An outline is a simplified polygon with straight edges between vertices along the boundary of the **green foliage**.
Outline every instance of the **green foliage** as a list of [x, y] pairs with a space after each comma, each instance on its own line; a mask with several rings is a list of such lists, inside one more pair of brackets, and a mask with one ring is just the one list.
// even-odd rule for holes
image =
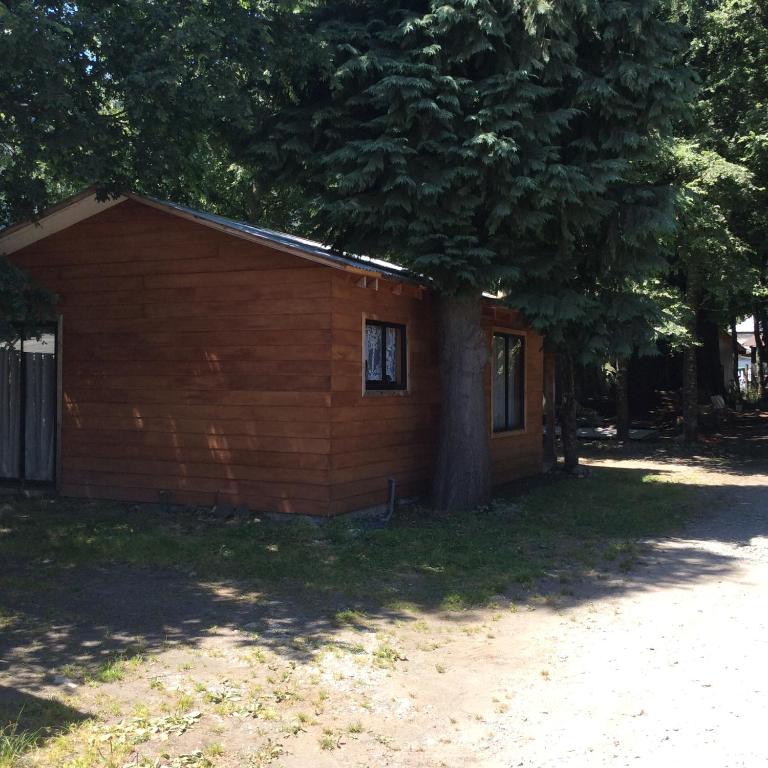
[[[639, 289], [652, 301], [658, 313], [654, 330], [657, 338], [665, 340], [673, 351], [678, 352], [688, 347], [696, 346], [698, 342], [693, 331], [695, 315], [685, 301], [679, 290], [664, 279], [656, 278], [645, 283]], [[647, 352], [655, 353], [655, 349]]]
[[0, 255], [0, 343], [7, 342], [13, 343], [18, 337], [20, 324], [24, 326], [33, 335], [40, 324], [53, 319], [55, 296], [37, 287], [26, 274], [11, 264]]
[[[253, 172], [235, 163], [230, 140], [233, 134], [250, 129], [262, 108], [274, 73], [291, 54], [289, 29], [280, 28], [291, 21], [291, 5], [254, 0], [238, 3], [198, 0], [182, 4], [135, 0], [123, 3], [77, 2], [41, 3], [31, 0], [0, 3], [0, 29], [3, 33], [0, 61], [0, 223], [20, 220], [38, 213], [49, 201], [96, 182], [104, 194], [128, 189], [236, 215], [269, 214], [273, 207], [284, 222], [292, 217], [283, 210], [297, 197], [293, 184], [279, 201], [263, 198], [254, 185]], [[281, 45], [272, 44], [272, 34], [279, 34]]]
[[[121, 4], [16, 2], [1, 4], [0, 105], [0, 223], [37, 213], [48, 202], [95, 180], [104, 193], [129, 188], [292, 231], [315, 232], [341, 249], [371, 253], [407, 263], [444, 291], [499, 290], [563, 348], [578, 349], [583, 362], [621, 354], [661, 333], [688, 334], [680, 296], [689, 264], [694, 264], [711, 306], [742, 308], [764, 275], [768, 250], [767, 11], [758, 0], [683, 0], [670, 4], [692, 38], [687, 52], [682, 52], [680, 29], [654, 0], [566, 0], [558, 3], [451, 0], [285, 2], [202, 0], [181, 4], [134, 0]], [[19, 276], [2, 267], [0, 303], [18, 305]], [[694, 121], [672, 149], [663, 141], [688, 105]], [[662, 291], [654, 281], [668, 258], [675, 273]], [[702, 86], [695, 100], [687, 66], [698, 68]]]
[[[295, 182], [265, 191], [256, 184], [254, 171], [235, 162], [235, 141], [257, 124], [275, 74], [294, 53], [286, 41], [291, 40], [292, 4], [252, 0], [232, 4], [223, 0], [194, 0], [184, 4], [136, 0], [117, 4], [91, 1], [41, 3], [34, 0], [17, 0], [0, 4], [0, 226], [37, 216], [50, 203], [95, 183], [103, 196], [128, 189], [289, 230], [301, 230], [305, 198]], [[24, 321], [42, 296], [33, 293], [25, 278], [0, 262], [0, 321]], [[273, 33], [282, 44], [272, 44]]]
[[[585, 364], [628, 355], [636, 348], [649, 352], [660, 328], [671, 321], [670, 306], [656, 302], [655, 277], [665, 270], [669, 239], [675, 228], [675, 183], [659, 164], [673, 120], [680, 120], [693, 93], [690, 71], [676, 62], [681, 49], [680, 28], [663, 22], [654, 3], [608, 4], [586, 21], [580, 31], [579, 60], [583, 74], [574, 81], [572, 97], [585, 113], [574, 129], [572, 144], [589, 148], [577, 155], [577, 164], [588, 178], [591, 170], [609, 164], [616, 172], [603, 186], [559, 209], [559, 222], [578, 222], [565, 238], [557, 230], [547, 238], [545, 253], [555, 252], [558, 257], [545, 260], [547, 268], [529, 272], [508, 288], [512, 299], [522, 305], [535, 324], [547, 332], [549, 340]], [[599, 99], [594, 99], [591, 81], [598, 78], [601, 84]]]
[[679, 182], [677, 209], [678, 223], [674, 266], [684, 272], [687, 282], [696, 280], [701, 288], [701, 306], [721, 312], [724, 322], [734, 313], [734, 307], [748, 307], [760, 275], [754, 260], [755, 252], [741, 235], [734, 220], [734, 212], [749, 204], [749, 200], [754, 191], [753, 174], [742, 165], [729, 162], [715, 151], [703, 149], [697, 141], [679, 140], [674, 147], [670, 164]]
[[85, 715], [55, 699], [47, 699], [6, 688], [4, 698], [0, 702], [0, 768], [16, 768], [25, 764], [25, 755], [49, 739], [67, 730], [75, 724], [84, 720]]
[[50, 194], [63, 195], [73, 192], [76, 181], [69, 172], [73, 163], [81, 164], [84, 169], [93, 163], [95, 144], [103, 136], [104, 120], [99, 112], [100, 102], [92, 100], [84, 47], [67, 23], [68, 12], [64, 9], [32, 2], [0, 3], [0, 72], [4, 73], [0, 81], [0, 225], [26, 217]]
[[671, 166], [682, 187], [678, 205], [679, 228], [676, 243], [676, 267], [688, 278], [700, 282], [703, 306], [719, 314], [723, 321], [751, 311], [752, 298], [762, 292], [768, 263], [768, 88], [768, 10], [760, 0], [688, 0], [684, 8], [692, 38], [687, 58], [698, 71], [701, 82], [699, 98], [695, 106], [693, 123], [674, 149]]
[[596, 356], [647, 332], [652, 303], [634, 287], [663, 266], [658, 239], [673, 228], [673, 190], [669, 183], [648, 183], [645, 169], [691, 92], [687, 70], [678, 64], [679, 29], [659, 16], [654, 2], [493, 3], [456, 0], [449, 2], [372, 3], [326, 2], [307, 16], [306, 26], [324, 57], [301, 87], [275, 100], [274, 114], [253, 146], [254, 156], [274, 179], [304, 178], [319, 203], [313, 217], [319, 235], [344, 249], [371, 252], [403, 261], [448, 294], [499, 288], [556, 342], [573, 342], [577, 335], [585, 357]]

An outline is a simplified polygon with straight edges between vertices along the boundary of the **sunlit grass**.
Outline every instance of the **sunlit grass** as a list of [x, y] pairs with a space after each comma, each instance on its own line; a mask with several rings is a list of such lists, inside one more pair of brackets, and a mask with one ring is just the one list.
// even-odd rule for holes
[[0, 768], [12, 768], [23, 755], [37, 745], [40, 735], [39, 731], [26, 731], [19, 728], [18, 721], [0, 725]]
[[37, 764], [30, 762], [32, 754], [37, 754], [37, 749], [43, 745], [52, 744], [87, 720], [86, 715], [53, 698], [49, 699], [19, 692], [0, 702], [0, 768], [19, 768]]
[[103, 683], [112, 683], [122, 681], [130, 671], [139, 667], [146, 659], [142, 651], [127, 649], [113, 654], [95, 664], [85, 665], [67, 664], [58, 671], [63, 676], [79, 682], [88, 684]]

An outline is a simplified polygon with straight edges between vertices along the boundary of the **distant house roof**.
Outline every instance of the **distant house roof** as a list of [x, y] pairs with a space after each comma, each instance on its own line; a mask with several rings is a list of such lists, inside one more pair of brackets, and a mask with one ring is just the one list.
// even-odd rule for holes
[[754, 348], [756, 346], [754, 333], [744, 332], [738, 332], [737, 335], [739, 343], [744, 347]]
[[0, 230], [0, 254], [9, 254], [129, 199], [253, 242], [266, 243], [280, 250], [334, 267], [366, 274], [373, 274], [405, 281], [422, 283], [426, 281], [391, 262], [364, 256], [335, 252], [328, 246], [300, 237], [255, 226], [248, 223], [193, 209], [187, 206], [150, 197], [129, 193], [102, 201], [97, 200], [94, 188], [89, 188], [48, 209], [35, 221], [23, 222]]
[[742, 355], [747, 355], [749, 354], [747, 348], [740, 341], [738, 342], [737, 343], [737, 354]]
[[[734, 343], [733, 338], [731, 333], [721, 330], [720, 333], [720, 341], [722, 346], [727, 349], [733, 346]], [[741, 339], [742, 334], [738, 333], [737, 334], [736, 350], [738, 355], [744, 355], [748, 354], [747, 350], [744, 346]]]

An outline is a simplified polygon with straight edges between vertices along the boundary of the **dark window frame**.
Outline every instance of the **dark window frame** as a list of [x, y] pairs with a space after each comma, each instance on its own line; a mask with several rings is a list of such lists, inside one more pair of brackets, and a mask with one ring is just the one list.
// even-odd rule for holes
[[[364, 326], [363, 341], [364, 356], [363, 360], [364, 372], [364, 384], [366, 392], [377, 391], [404, 391], [408, 388], [407, 343], [407, 326], [402, 324], [365, 318]], [[386, 371], [386, 329], [393, 329], [400, 334], [401, 345], [400, 358], [400, 367], [401, 373], [400, 380], [393, 382], [388, 382], [384, 380], [369, 379], [367, 367], [368, 350], [367, 345], [367, 326], [374, 326], [382, 328], [381, 361], [382, 377]]]
[[[495, 414], [493, 410], [494, 401], [493, 392], [493, 377], [491, 384], [491, 394], [492, 414], [491, 423], [493, 435], [524, 432], [526, 428], [526, 398], [527, 394], [526, 367], [526, 335], [518, 332], [494, 330], [492, 334], [491, 343], [493, 350], [497, 336], [504, 339], [504, 426], [495, 427]], [[509, 368], [509, 347], [511, 339], [519, 339], [521, 343], [520, 356], [520, 387], [521, 391], [520, 414], [520, 425], [510, 426], [510, 415], [509, 390], [511, 378]]]

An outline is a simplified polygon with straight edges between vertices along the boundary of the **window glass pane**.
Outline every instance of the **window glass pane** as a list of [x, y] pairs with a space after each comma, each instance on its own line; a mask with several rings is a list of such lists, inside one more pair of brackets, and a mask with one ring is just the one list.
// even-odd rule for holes
[[386, 334], [385, 358], [386, 366], [386, 380], [391, 383], [398, 382], [398, 374], [399, 346], [398, 341], [399, 333], [398, 329], [391, 327], [386, 327]]
[[508, 414], [507, 429], [519, 429], [523, 427], [523, 405], [524, 401], [523, 382], [523, 370], [524, 366], [523, 349], [523, 337], [515, 336], [508, 336]]
[[365, 328], [365, 370], [366, 388], [374, 390], [406, 389], [406, 363], [405, 359], [406, 341], [406, 329], [398, 324], [374, 321], [367, 321]]
[[493, 336], [492, 382], [492, 401], [493, 427], [494, 431], [504, 430], [506, 426], [505, 403], [505, 340], [504, 336], [498, 335]]
[[382, 327], [374, 325], [366, 325], [366, 380], [382, 381]]

